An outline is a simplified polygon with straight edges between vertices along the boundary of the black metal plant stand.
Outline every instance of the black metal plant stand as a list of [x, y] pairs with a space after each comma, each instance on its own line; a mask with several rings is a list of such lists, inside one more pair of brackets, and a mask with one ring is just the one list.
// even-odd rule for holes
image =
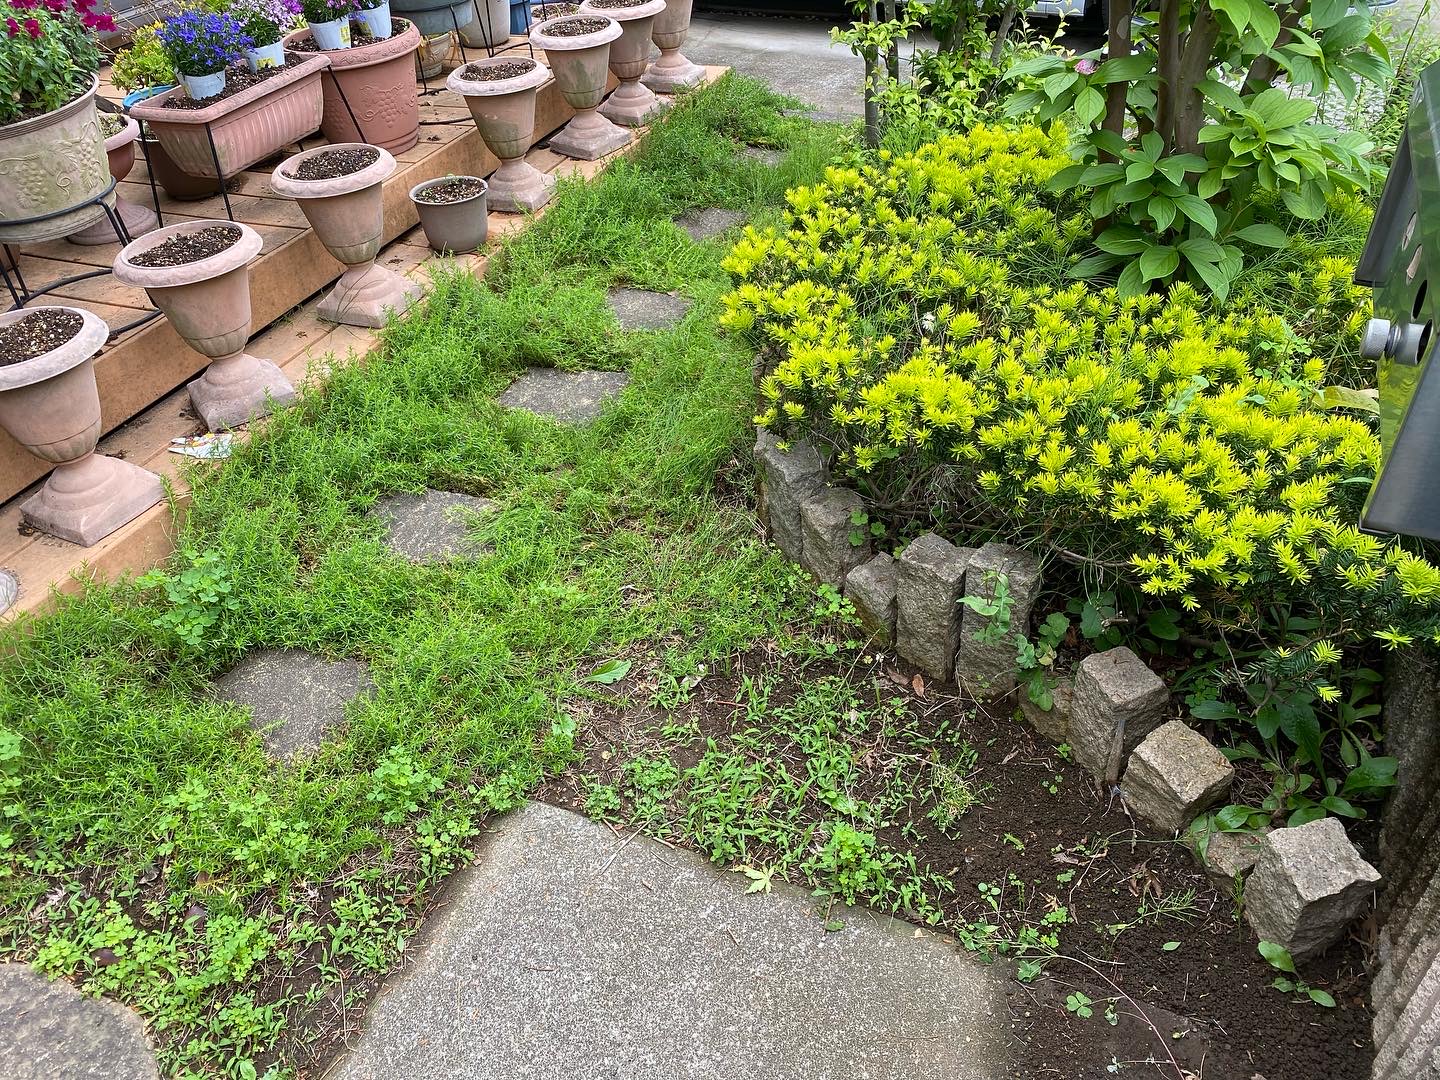
[[[113, 268], [106, 267], [63, 277], [40, 288], [34, 288], [26, 281], [20, 266], [20, 253], [9, 243], [0, 245], [6, 258], [0, 260], [0, 275], [11, 298], [11, 311], [19, 310], [34, 300], [70, 284], [110, 274]], [[114, 192], [116, 181], [112, 176], [105, 189], [93, 197], [56, 211], [21, 219], [8, 219], [4, 224], [18, 226], [42, 223], [90, 206], [100, 205], [122, 247], [132, 241], [119, 213], [106, 199]], [[159, 310], [153, 310], [136, 319], [110, 330], [110, 339], [149, 322], [160, 314]]]

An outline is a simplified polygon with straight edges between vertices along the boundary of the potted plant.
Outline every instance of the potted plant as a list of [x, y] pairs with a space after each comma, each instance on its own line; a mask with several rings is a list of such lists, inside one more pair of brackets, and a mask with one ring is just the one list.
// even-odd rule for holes
[[384, 212], [382, 183], [396, 168], [395, 158], [382, 148], [360, 143], [344, 143], [307, 150], [286, 159], [272, 173], [271, 186], [274, 193], [296, 199], [315, 233], [333, 256], [347, 267], [329, 296], [320, 304], [317, 314], [330, 322], [381, 328], [390, 312], [403, 313], [422, 295], [419, 286], [398, 274], [375, 263], [383, 238]]
[[532, 58], [499, 56], [474, 62], [453, 71], [447, 80], [447, 88], [463, 97], [485, 143], [501, 163], [489, 179], [489, 206], [494, 210], [512, 212], [538, 209], [551, 199], [557, 180], [524, 160], [533, 139], [537, 89], [550, 78], [550, 70]]
[[550, 148], [559, 153], [581, 160], [595, 160], [627, 144], [631, 133], [597, 112], [606, 90], [610, 45], [622, 34], [621, 25], [610, 17], [581, 13], [540, 23], [531, 31], [530, 40], [534, 46], [545, 50], [550, 68], [563, 97], [577, 113], [564, 128], [550, 138]]
[[240, 21], [228, 14], [190, 10], [183, 10], [162, 25], [158, 35], [188, 97], [195, 100], [204, 100], [218, 96], [226, 87], [226, 66], [232, 61], [240, 58], [252, 44]]
[[356, 8], [355, 0], [301, 0], [303, 16], [310, 33], [319, 49], [327, 51], [349, 50], [351, 43], [351, 16]]
[[660, 50], [660, 56], [651, 65], [641, 81], [656, 93], [674, 93], [680, 89], [697, 85], [704, 79], [705, 69], [684, 57], [680, 52], [687, 35], [692, 16], [693, 0], [665, 0], [665, 11], [656, 16], [652, 29], [652, 40]]
[[177, 84], [178, 78], [158, 34], [161, 24], [158, 22], [135, 29], [130, 45], [115, 55], [111, 68], [111, 83], [125, 95], [122, 104], [127, 110], [132, 104], [158, 94]]
[[461, 175], [428, 180], [413, 187], [409, 194], [416, 207], [420, 221], [430, 247], [439, 253], [461, 253], [474, 251], [484, 244], [488, 233], [487, 183], [481, 178]]
[[161, 478], [133, 464], [94, 453], [101, 430], [101, 409], [92, 360], [110, 335], [106, 323], [91, 311], [68, 307], [40, 307], [0, 314], [0, 425], [33, 454], [56, 466], [41, 491], [21, 504], [21, 521], [49, 534], [88, 548], [165, 498]]
[[105, 210], [96, 201], [111, 183], [95, 101], [100, 54], [91, 31], [114, 30], [111, 16], [94, 13], [95, 0], [56, 0], [48, 5], [16, 8], [0, 22], [0, 243], [14, 244], [60, 238], [103, 218]]
[[[135, 120], [116, 113], [100, 113], [102, 129], [106, 135], [104, 146], [106, 152], [109, 173], [118, 183], [129, 174], [134, 165], [140, 128]], [[114, 207], [131, 239], [140, 236], [159, 226], [158, 217], [150, 207], [137, 204], [117, 194]], [[117, 238], [113, 227], [107, 217], [66, 238], [71, 242], [79, 245], [94, 246], [117, 242]]]
[[656, 17], [664, 12], [666, 0], [583, 0], [580, 13], [608, 16], [621, 24], [622, 33], [609, 47], [609, 69], [621, 83], [599, 109], [600, 113], [615, 123], [633, 127], [642, 126], [664, 108], [652, 90], [640, 82], [649, 65], [652, 31]]
[[230, 12], [241, 24], [251, 43], [245, 51], [246, 65], [252, 73], [283, 66], [286, 62], [283, 40], [284, 35], [296, 26], [301, 12], [300, 0], [236, 0]]
[[390, 0], [357, 0], [357, 6], [352, 16], [352, 21], [362, 26], [371, 38], [379, 40], [391, 37], [392, 25]]
[[262, 249], [260, 234], [242, 223], [193, 220], [159, 229], [123, 248], [114, 260], [113, 273], [120, 282], [143, 289], [190, 347], [211, 359], [205, 373], [188, 385], [192, 406], [211, 432], [227, 429], [269, 412], [271, 404], [285, 404], [295, 398], [294, 387], [275, 364], [243, 352], [252, 330], [248, 267]]
[[[387, 39], [362, 41], [346, 49], [332, 51], [320, 50], [330, 61], [329, 76], [323, 83], [324, 105], [322, 131], [331, 143], [365, 142], [399, 154], [415, 146], [419, 138], [419, 105], [413, 67], [421, 39], [415, 24], [399, 20], [400, 29]], [[286, 37], [287, 50], [315, 52], [319, 46], [310, 29], [302, 29]]]

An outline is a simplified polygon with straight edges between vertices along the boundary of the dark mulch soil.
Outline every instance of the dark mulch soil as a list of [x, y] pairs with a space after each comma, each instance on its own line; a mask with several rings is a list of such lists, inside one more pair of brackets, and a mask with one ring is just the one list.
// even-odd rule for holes
[[551, 4], [533, 4], [531, 10], [531, 16], [532, 24], [556, 18], [572, 15], [579, 11], [580, 5], [572, 3], [555, 3]]
[[591, 7], [603, 9], [621, 9], [641, 6], [651, 1], [649, 0], [591, 0]]
[[[378, 40], [362, 24], [351, 22], [351, 48], [357, 48], [372, 44]], [[287, 46], [287, 50], [312, 54], [322, 51], [311, 36], [294, 41]], [[392, 19], [392, 37], [402, 34], [408, 29], [409, 23], [401, 19]]]
[[471, 199], [485, 192], [486, 186], [483, 181], [472, 177], [457, 177], [452, 179], [436, 183], [420, 192], [417, 201], [429, 204], [453, 204]]
[[538, 66], [534, 60], [524, 59], [485, 66], [471, 64], [462, 69], [461, 78], [468, 81], [481, 82], [491, 82], [514, 78], [527, 74]]
[[604, 30], [611, 22], [607, 19], [599, 17], [577, 16], [556, 23], [545, 28], [545, 32], [548, 36], [557, 37], [576, 37]]
[[303, 160], [284, 173], [287, 178], [305, 181], [312, 181], [336, 178], [350, 175], [375, 164], [379, 159], [379, 150], [372, 146], [352, 149], [333, 149], [316, 154]]
[[305, 58], [288, 53], [284, 65], [252, 72], [243, 63], [232, 65], [227, 69], [225, 89], [220, 93], [200, 100], [179, 94], [166, 100], [161, 107], [168, 109], [189, 110], [202, 109], [219, 101], [224, 100], [262, 83], [303, 62]]
[[[961, 736], [979, 755], [973, 779], [980, 798], [944, 835], [928, 818], [934, 798], [914, 802], [880, 837], [891, 849], [912, 852], [920, 866], [952, 879], [956, 890], [940, 899], [945, 927], [955, 932], [978, 923], [1008, 922], [1024, 882], [1024, 926], [1061, 904], [1071, 917], [1061, 931], [1061, 954], [1034, 983], [1011, 982], [1012, 1077], [1080, 1080], [1159, 1076], [1178, 1080], [1366, 1080], [1372, 1055], [1367, 994], [1373, 927], [1366, 925], [1301, 971], [1310, 984], [1330, 990], [1339, 1005], [1330, 1010], [1283, 995], [1269, 986], [1276, 973], [1257, 955], [1254, 935], [1238, 916], [1233, 896], [1215, 891], [1183, 846], [1137, 827], [1118, 800], [1109, 799], [1053, 746], [1001, 709], [982, 711], [945, 688], [912, 684], [913, 672], [884, 655], [871, 667], [850, 654], [805, 668], [758, 648], [703, 678], [689, 703], [670, 711], [643, 704], [654, 684], [638, 671], [587, 706], [576, 737], [584, 762], [548, 784], [541, 797], [583, 811], [587, 787], [578, 777], [619, 784], [622, 765], [640, 755], [668, 754], [681, 770], [698, 760], [697, 740], [677, 748], [673, 732], [692, 723], [700, 739], [725, 739], [748, 728], [742, 677], [779, 676], [768, 705], [784, 705], [809, 680], [841, 674], [870, 702], [902, 695], [922, 725]], [[1008, 882], [1001, 914], [986, 907], [978, 885]], [[1066, 997], [1077, 989], [1093, 1000], [1093, 1016], [1083, 1019], [1066, 1010]], [[887, 747], [877, 733], [866, 732], [866, 756], [886, 761]], [[1375, 842], [1374, 831], [1362, 829], [1354, 837], [1363, 850]], [[804, 771], [803, 753], [784, 754], [787, 767]], [[687, 844], [683, 831], [669, 833], [667, 842]], [[825, 807], [814, 818], [823, 829]]]
[[78, 313], [53, 309], [42, 309], [29, 314], [0, 330], [0, 367], [10, 366], [35, 358], [61, 346], [73, 338], [83, 327], [83, 319]]
[[222, 224], [174, 236], [155, 246], [131, 257], [129, 261], [134, 265], [144, 267], [156, 267], [177, 266], [196, 262], [223, 252], [238, 242], [242, 235], [241, 230], [232, 225]]

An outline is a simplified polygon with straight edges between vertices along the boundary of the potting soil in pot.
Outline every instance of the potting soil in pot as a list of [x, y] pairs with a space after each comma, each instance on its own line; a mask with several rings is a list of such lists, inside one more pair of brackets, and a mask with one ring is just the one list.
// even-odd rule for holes
[[552, 19], [574, 14], [579, 11], [579, 5], [572, 3], [556, 3], [552, 4], [540, 4], [532, 5], [532, 24], [547, 21]]
[[288, 178], [303, 181], [332, 179], [350, 175], [374, 164], [379, 160], [380, 151], [373, 147], [329, 150], [304, 159], [283, 174]]
[[611, 20], [601, 17], [588, 17], [582, 16], [567, 19], [544, 28], [544, 33], [551, 37], [576, 37], [605, 30], [610, 24]]
[[448, 204], [461, 202], [479, 195], [487, 189], [483, 181], [469, 177], [458, 177], [445, 181], [441, 181], [422, 190], [417, 197], [417, 201], [429, 204]]
[[182, 94], [168, 98], [161, 104], [165, 109], [196, 110], [226, 99], [263, 82], [303, 62], [303, 57], [287, 55], [285, 65], [263, 69], [258, 72], [251, 72], [245, 64], [231, 65], [226, 72], [226, 84], [222, 93], [201, 99], [191, 98]]
[[590, 0], [590, 4], [591, 8], [614, 9], [637, 7], [652, 1], [650, 0]]
[[467, 81], [482, 82], [499, 81], [517, 77], [531, 72], [537, 66], [534, 60], [525, 59], [486, 66], [470, 65], [461, 70], [461, 77]]
[[56, 349], [70, 340], [79, 332], [84, 324], [82, 317], [75, 312], [52, 309], [42, 309], [25, 316], [0, 330], [0, 368], [24, 362]]
[[232, 225], [220, 224], [192, 232], [175, 235], [155, 246], [130, 257], [129, 262], [135, 266], [152, 267], [181, 266], [208, 258], [226, 250], [239, 241], [242, 235], [241, 230]]

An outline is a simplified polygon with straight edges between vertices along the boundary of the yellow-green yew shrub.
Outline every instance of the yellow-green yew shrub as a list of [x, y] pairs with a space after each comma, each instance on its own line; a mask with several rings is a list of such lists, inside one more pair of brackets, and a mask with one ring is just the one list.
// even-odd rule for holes
[[1378, 460], [1378, 439], [1368, 416], [1321, 409], [1315, 395], [1344, 368], [1369, 311], [1344, 259], [1322, 258], [1292, 277], [1298, 304], [1287, 316], [1239, 301], [1221, 309], [1188, 286], [1126, 299], [1064, 277], [1091, 235], [1091, 223], [1073, 197], [1046, 191], [1047, 178], [1070, 163], [1062, 130], [976, 128], [901, 157], [829, 170], [823, 185], [795, 190], [783, 228], [748, 229], [726, 264], [741, 283], [728, 298], [723, 323], [753, 336], [773, 369], [762, 381], [759, 423], [789, 436], [812, 436], [881, 511], [955, 532], [1048, 546], [1074, 562], [1123, 574], [1159, 605], [1183, 608], [1195, 624], [1246, 630], [1262, 640], [1275, 604], [1316, 622], [1304, 649], [1321, 697], [1333, 697], [1322, 670], [1339, 662], [1341, 646], [1375, 637], [1393, 646], [1417, 639], [1440, 641], [1440, 570], [1395, 539], [1363, 535], [1354, 526]]

